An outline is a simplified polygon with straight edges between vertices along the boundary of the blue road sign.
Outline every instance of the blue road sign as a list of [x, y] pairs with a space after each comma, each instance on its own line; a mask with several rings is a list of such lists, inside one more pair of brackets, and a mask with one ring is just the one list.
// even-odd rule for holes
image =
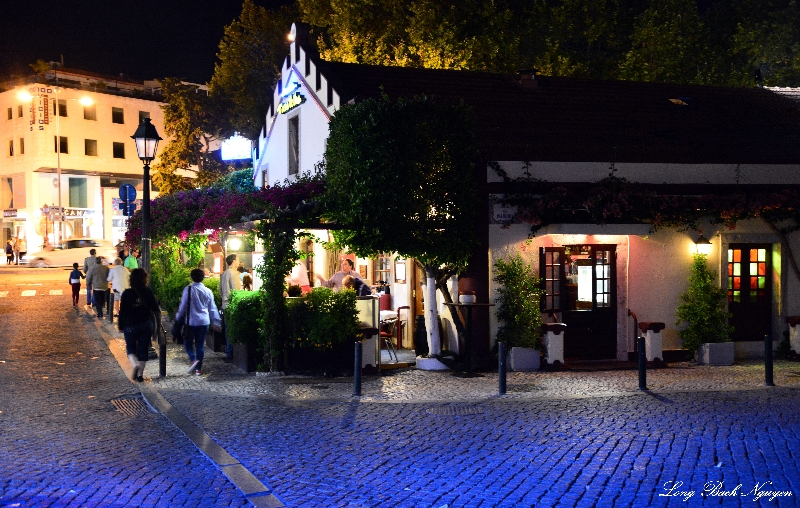
[[136, 190], [132, 185], [128, 184], [123, 184], [120, 186], [119, 193], [120, 198], [124, 201], [131, 202], [135, 201], [136, 197]]

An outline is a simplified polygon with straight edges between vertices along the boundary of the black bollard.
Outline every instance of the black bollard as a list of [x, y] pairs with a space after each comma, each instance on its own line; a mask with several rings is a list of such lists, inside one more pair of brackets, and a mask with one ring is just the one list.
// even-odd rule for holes
[[113, 293], [110, 289], [106, 291], [106, 310], [109, 322], [113, 322], [114, 298]]
[[166, 359], [167, 353], [167, 349], [166, 342], [159, 344], [159, 373], [160, 377], [166, 377], [167, 364]]
[[637, 338], [638, 362], [638, 371], [639, 389], [643, 391], [647, 391], [646, 380], [646, 361], [645, 338], [641, 336]]
[[765, 351], [765, 386], [775, 386], [773, 379], [773, 354], [771, 340], [771, 335], [764, 335]]
[[362, 354], [362, 348], [363, 346], [361, 341], [357, 341], [355, 344], [355, 351], [354, 374], [354, 396], [361, 396], [361, 392]]
[[505, 342], [500, 341], [502, 342], [498, 342], [498, 364], [499, 386], [499, 394], [502, 395], [506, 394], [506, 346]]

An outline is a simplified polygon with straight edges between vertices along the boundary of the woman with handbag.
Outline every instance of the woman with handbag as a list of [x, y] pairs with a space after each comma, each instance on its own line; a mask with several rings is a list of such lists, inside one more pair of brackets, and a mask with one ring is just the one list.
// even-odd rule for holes
[[130, 287], [122, 293], [118, 321], [118, 329], [124, 333], [127, 355], [133, 367], [131, 380], [142, 382], [146, 363], [148, 359], [148, 351], [155, 327], [156, 320], [154, 316], [160, 317], [161, 311], [153, 292], [147, 285], [148, 275], [144, 269], [138, 268], [132, 271], [130, 275]]
[[195, 269], [191, 271], [190, 276], [193, 282], [184, 289], [175, 319], [176, 323], [184, 322], [183, 332], [184, 344], [190, 363], [188, 374], [201, 375], [204, 355], [204, 342], [210, 323], [218, 330], [221, 328], [221, 319], [211, 290], [201, 283], [206, 275], [202, 269]]

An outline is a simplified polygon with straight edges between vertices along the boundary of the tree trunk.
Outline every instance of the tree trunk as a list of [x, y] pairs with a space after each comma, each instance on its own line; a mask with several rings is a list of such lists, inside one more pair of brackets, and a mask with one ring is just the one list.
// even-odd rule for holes
[[425, 265], [425, 271], [427, 280], [425, 298], [426, 318], [426, 325], [428, 337], [429, 355], [433, 356], [437, 356], [441, 354], [441, 339], [439, 333], [439, 322], [438, 307], [436, 301], [436, 268], [430, 265]]
[[[443, 296], [444, 303], [454, 303], [451, 295], [447, 287], [447, 281], [452, 277], [456, 275], [452, 272], [448, 271], [437, 280], [437, 287]], [[457, 310], [453, 307], [448, 307], [452, 319], [458, 335], [464, 338], [465, 334], [465, 327]]]

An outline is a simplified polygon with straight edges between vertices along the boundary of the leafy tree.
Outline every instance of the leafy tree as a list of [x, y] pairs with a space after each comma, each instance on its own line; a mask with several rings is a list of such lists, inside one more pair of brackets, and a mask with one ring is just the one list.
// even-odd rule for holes
[[[167, 78], [160, 81], [164, 102], [164, 126], [166, 134], [171, 138], [162, 151], [158, 162], [153, 165], [153, 181], [159, 188], [162, 193], [167, 194], [197, 186], [207, 186], [226, 172], [228, 168], [210, 155], [210, 144], [218, 138], [220, 117], [224, 117], [217, 102], [193, 85], [182, 83], [178, 78]], [[196, 172], [196, 178], [192, 183], [177, 173], [178, 169]]]
[[520, 51], [521, 67], [534, 67], [545, 75], [578, 77], [600, 79], [610, 79], [616, 77], [619, 66], [630, 46], [629, 36], [632, 31], [638, 2], [631, 0], [564, 0], [560, 1], [536, 0], [527, 7], [520, 22], [523, 36]]
[[646, 11], [637, 17], [631, 38], [631, 47], [619, 69], [619, 78], [641, 81], [689, 83], [708, 83], [707, 68], [702, 64], [707, 45], [705, 27], [698, 13], [695, 0], [653, 0]]
[[467, 0], [456, 2], [449, 0], [382, 1], [374, 0], [298, 0], [304, 21], [316, 28], [316, 41], [323, 59], [355, 63], [450, 69], [509, 71], [515, 69], [519, 40], [514, 29], [515, 11], [505, 0]]
[[244, 0], [240, 16], [225, 28], [224, 35], [219, 45], [218, 60], [210, 85], [211, 96], [222, 102], [230, 122], [221, 132], [226, 137], [232, 135], [234, 131], [251, 140], [257, 138], [272, 100], [272, 92], [275, 82], [279, 78], [281, 65], [287, 54], [288, 44], [286, 37], [292, 22], [297, 16], [292, 8], [283, 7], [273, 12], [254, 4], [253, 0]]
[[[330, 121], [330, 135], [325, 155], [328, 186], [323, 199], [323, 208], [329, 218], [350, 228], [336, 233], [339, 241], [361, 256], [373, 256], [380, 252], [394, 252], [416, 259], [424, 265], [428, 280], [426, 302], [435, 302], [437, 270], [444, 267], [464, 268], [476, 241], [474, 229], [477, 206], [474, 173], [477, 157], [470, 113], [465, 106], [441, 105], [426, 96], [393, 100], [384, 96], [341, 107]], [[431, 354], [440, 354], [440, 346], [437, 326], [427, 326]], [[437, 319], [436, 305], [426, 305], [432, 323]]]

